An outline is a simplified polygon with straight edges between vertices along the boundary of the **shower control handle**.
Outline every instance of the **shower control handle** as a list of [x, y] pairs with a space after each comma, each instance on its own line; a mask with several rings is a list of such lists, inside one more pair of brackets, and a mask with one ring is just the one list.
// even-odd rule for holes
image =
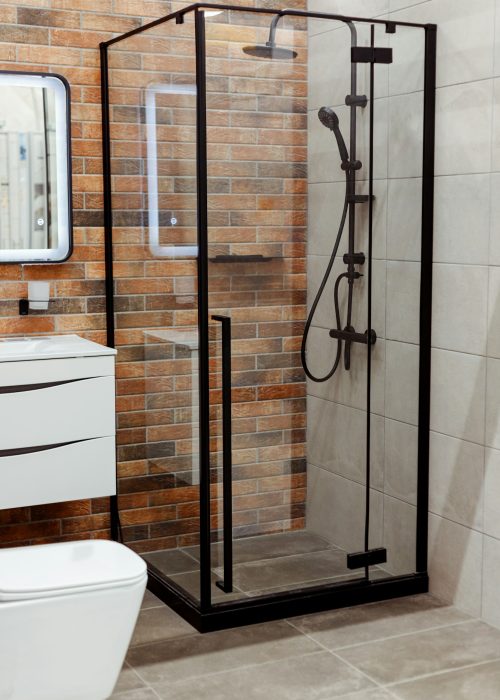
[[[363, 332], [365, 333], [360, 333], [346, 328], [345, 330], [331, 329], [329, 332], [330, 337], [348, 342], [355, 342], [363, 344], [368, 344], [368, 331]], [[373, 345], [375, 344], [377, 337], [376, 333], [372, 328], [370, 335], [370, 344]]]

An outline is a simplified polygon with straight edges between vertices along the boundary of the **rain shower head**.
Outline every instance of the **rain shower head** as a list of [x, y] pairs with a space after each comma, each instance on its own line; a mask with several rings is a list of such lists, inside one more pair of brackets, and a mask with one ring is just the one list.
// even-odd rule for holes
[[251, 56], [262, 58], [275, 59], [293, 59], [297, 57], [297, 52], [293, 50], [280, 47], [276, 45], [275, 37], [278, 23], [283, 13], [278, 13], [272, 20], [271, 22], [268, 40], [265, 45], [251, 45], [243, 47], [243, 52]]
[[297, 57], [297, 52], [286, 48], [278, 47], [267, 42], [265, 45], [251, 45], [243, 47], [243, 52], [251, 56], [255, 57], [273, 59], [293, 59]]
[[318, 112], [318, 116], [321, 123], [334, 133], [337, 143], [342, 163], [347, 164], [349, 161], [349, 157], [346, 145], [340, 130], [338, 115], [329, 107], [322, 106]]

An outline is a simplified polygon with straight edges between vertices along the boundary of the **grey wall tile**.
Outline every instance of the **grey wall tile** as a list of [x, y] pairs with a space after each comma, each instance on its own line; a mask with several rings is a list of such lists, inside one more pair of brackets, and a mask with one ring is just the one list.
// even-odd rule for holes
[[500, 540], [485, 535], [483, 542], [484, 549], [483, 566], [482, 607], [482, 617], [490, 624], [500, 628], [500, 608], [498, 599], [499, 595], [498, 592], [499, 588], [498, 584], [500, 573]]
[[430, 438], [430, 474], [429, 507], [431, 512], [468, 527], [480, 530], [483, 524], [483, 483], [484, 461], [484, 446], [436, 433], [431, 431]]
[[431, 430], [478, 443], [482, 443], [484, 438], [484, 426], [486, 363], [485, 358], [437, 349], [433, 349], [432, 353], [431, 410]]
[[486, 447], [485, 455], [484, 494], [484, 533], [500, 540], [500, 538], [500, 451]]
[[429, 559], [430, 591], [442, 600], [456, 604], [462, 610], [474, 616], [479, 616], [481, 612], [481, 599], [482, 535], [478, 532], [462, 526], [440, 517], [430, 514], [429, 519]]
[[466, 174], [488, 172], [491, 164], [491, 133], [493, 94], [492, 79], [478, 82], [455, 85], [438, 89], [436, 95], [436, 175]]
[[434, 262], [461, 263], [484, 265], [488, 263], [489, 224], [490, 218], [490, 174], [476, 174], [439, 177], [435, 178]]
[[488, 291], [488, 268], [469, 265], [451, 265], [435, 264], [433, 274], [433, 311], [432, 340], [434, 347], [436, 347], [479, 355], [486, 355], [487, 327], [487, 307], [486, 302]]

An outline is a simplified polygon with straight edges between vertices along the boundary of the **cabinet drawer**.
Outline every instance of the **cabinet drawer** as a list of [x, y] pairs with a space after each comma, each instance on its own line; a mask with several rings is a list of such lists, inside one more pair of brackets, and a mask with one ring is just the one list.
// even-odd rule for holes
[[114, 376], [109, 376], [60, 382], [53, 384], [32, 384], [13, 387], [1, 387], [0, 392], [0, 414], [1, 418], [0, 441], [0, 450], [64, 443], [83, 439], [115, 435], [115, 407]]
[[114, 495], [116, 491], [115, 466], [115, 437], [105, 437], [49, 448], [36, 449], [32, 452], [13, 455], [0, 453], [0, 508], [10, 508]]
[[114, 375], [115, 367], [115, 356], [98, 356], [96, 357], [83, 357], [42, 360], [36, 360], [13, 362], [0, 362], [0, 387], [58, 381]]

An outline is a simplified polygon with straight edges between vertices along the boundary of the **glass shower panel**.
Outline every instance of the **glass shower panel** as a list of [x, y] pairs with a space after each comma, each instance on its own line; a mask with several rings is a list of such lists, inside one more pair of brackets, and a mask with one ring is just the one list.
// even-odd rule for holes
[[[338, 109], [342, 131], [348, 140], [350, 113], [344, 102], [351, 89], [351, 32], [346, 25], [329, 22], [329, 43], [308, 41], [307, 19], [284, 16], [277, 21], [274, 50], [265, 49], [274, 15], [226, 11], [206, 19], [208, 179], [208, 236], [211, 375], [212, 567], [216, 579], [224, 581], [224, 548], [231, 544], [225, 540], [222, 477], [223, 421], [220, 321], [212, 316], [230, 318], [232, 370], [232, 496], [233, 597], [254, 596], [357, 579], [365, 575], [365, 570], [348, 570], [345, 553], [364, 550], [366, 462], [366, 344], [351, 344], [351, 370], [344, 369], [344, 358], [330, 381], [319, 383], [308, 380], [301, 363], [301, 347], [306, 318], [327, 267], [342, 215], [346, 185], [335, 137], [317, 118], [322, 105]], [[339, 342], [328, 333], [336, 324], [333, 300], [334, 280], [346, 270], [341, 256], [348, 252], [347, 226], [328, 286], [315, 314], [307, 344], [307, 361], [314, 373], [326, 373], [335, 360]], [[352, 322], [361, 333], [366, 330], [366, 282], [356, 281]], [[377, 536], [369, 544], [381, 545], [381, 487], [373, 496]], [[343, 283], [339, 295], [340, 314], [346, 319], [349, 285]], [[322, 62], [336, 79], [323, 85], [325, 75], [309, 68]], [[366, 241], [366, 216], [355, 236]], [[369, 131], [365, 129], [359, 143], [367, 150]], [[343, 49], [332, 56], [331, 41]], [[363, 160], [363, 178], [367, 180], [368, 160]]]
[[[383, 27], [375, 27], [376, 45], [384, 44], [392, 49], [393, 62], [385, 67], [385, 92], [374, 102], [383, 124], [384, 136], [374, 140], [383, 147], [387, 169], [385, 178], [375, 176], [375, 193], [380, 199], [380, 207], [374, 206], [385, 218], [374, 225], [385, 231], [385, 252], [378, 263], [384, 267], [384, 276], [380, 278], [376, 291], [385, 302], [385, 359], [373, 368], [373, 385], [378, 388], [383, 401], [373, 407], [383, 434], [381, 445], [383, 516], [383, 543], [387, 550], [387, 562], [382, 566], [389, 576], [411, 574], [416, 570], [417, 502], [419, 395], [421, 379], [419, 375], [420, 343], [420, 290], [428, 281], [421, 279], [422, 223], [423, 120], [424, 108], [424, 62], [425, 40], [423, 33], [411, 27], [398, 26], [395, 33], [386, 33]], [[376, 117], [376, 129], [382, 130]]]
[[[385, 266], [381, 259], [385, 250], [385, 206], [377, 182], [386, 178], [387, 159], [385, 155], [386, 139], [383, 119], [377, 113], [377, 104], [386, 92], [386, 68], [377, 64], [374, 70], [373, 105], [371, 99], [370, 64], [351, 62], [351, 48], [371, 46], [370, 25], [312, 19], [309, 25], [309, 163], [308, 289], [311, 303], [329, 262], [343, 214], [346, 218], [344, 230], [323, 295], [318, 303], [310, 334], [308, 359], [317, 379], [327, 376], [332, 367], [331, 352], [327, 352], [332, 327], [366, 335], [368, 327], [368, 296], [371, 287], [371, 329], [376, 335], [376, 342], [370, 346], [370, 370], [368, 366], [368, 347], [366, 343], [344, 341], [337, 370], [332, 377], [322, 382], [310, 380], [308, 384], [308, 476], [309, 526], [327, 528], [335, 544], [349, 554], [382, 547], [383, 507], [383, 422], [379, 416], [384, 398], [372, 377], [384, 360], [385, 296]], [[369, 243], [370, 205], [370, 157], [373, 167], [373, 210], [371, 272]], [[328, 113], [336, 115], [347, 155], [335, 144], [334, 119], [326, 121]], [[377, 565], [370, 569], [377, 578], [386, 574]], [[370, 129], [370, 115], [373, 108], [375, 120], [373, 136]], [[336, 316], [335, 291], [338, 283], [338, 320]], [[360, 568], [357, 575], [365, 575], [365, 568]]]
[[194, 16], [188, 15], [183, 24], [168, 22], [121, 41], [112, 48], [109, 59], [109, 77], [115, 297], [116, 346], [118, 350], [118, 499], [123, 541], [144, 556], [152, 572], [165, 577], [197, 599], [199, 594], [199, 495], [200, 471], [198, 437], [199, 407], [198, 382], [197, 219], [196, 166], [196, 82]]

